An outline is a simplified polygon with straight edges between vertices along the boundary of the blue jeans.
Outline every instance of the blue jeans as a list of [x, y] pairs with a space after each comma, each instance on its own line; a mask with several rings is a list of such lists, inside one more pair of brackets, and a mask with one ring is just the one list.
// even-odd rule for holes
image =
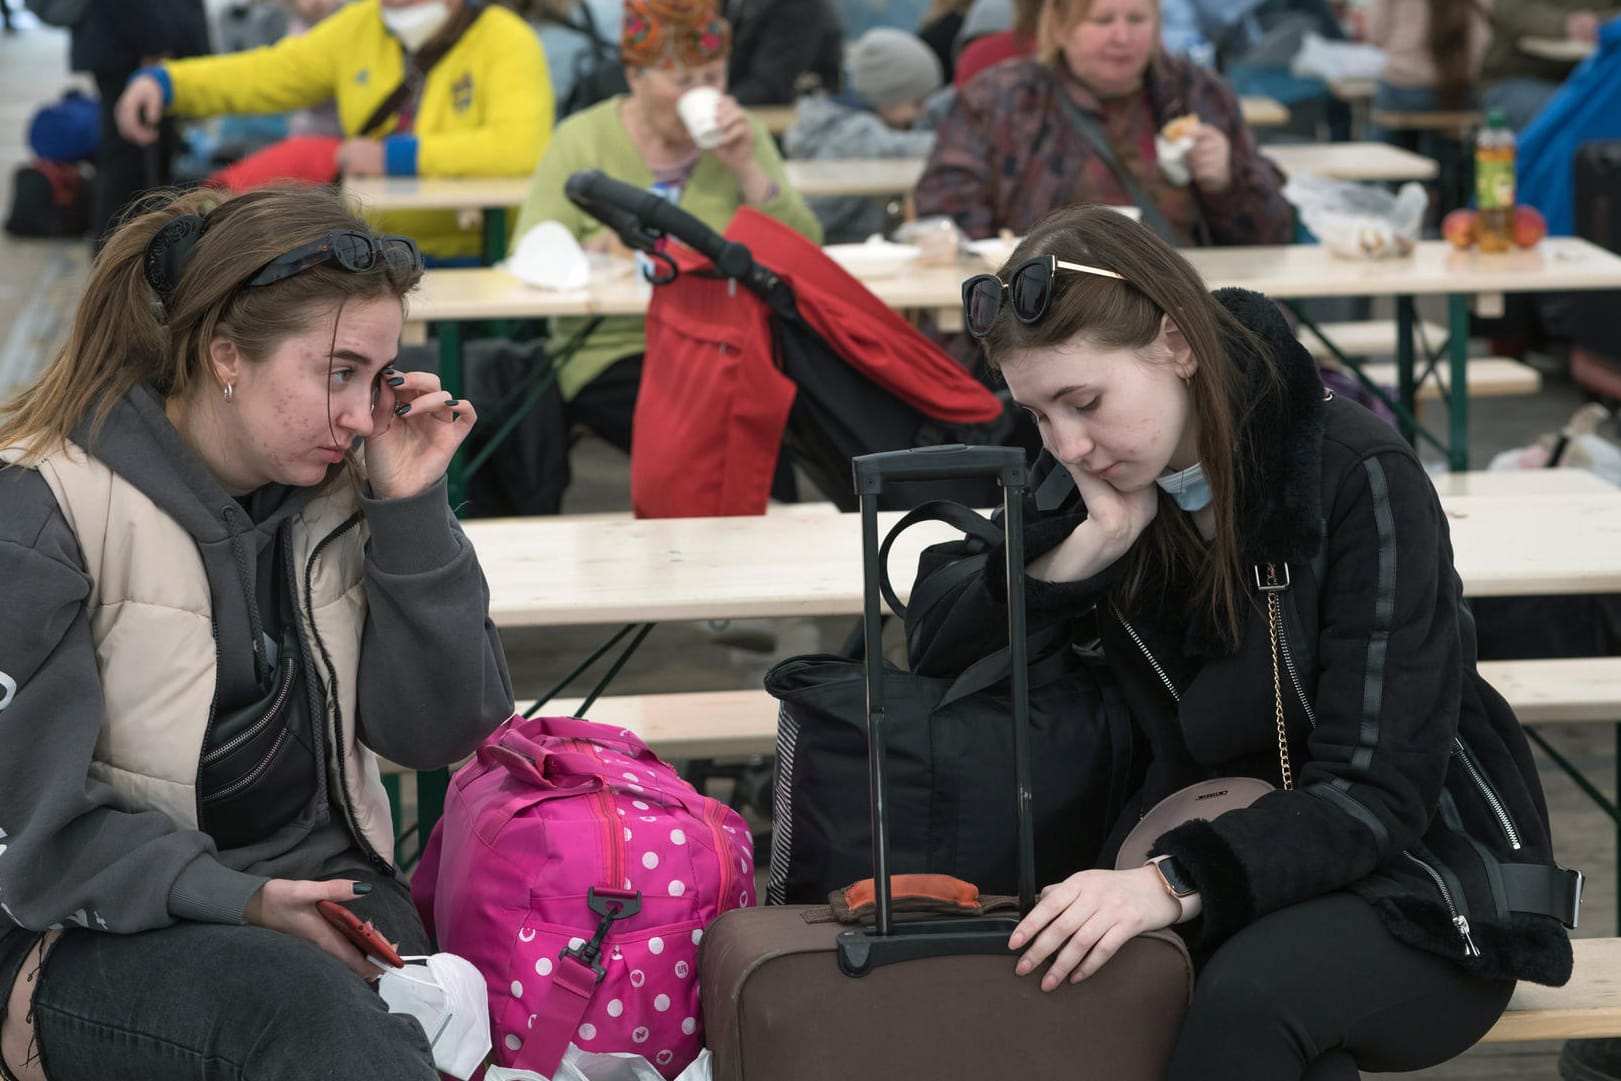
[[[1436, 218], [1459, 205], [1467, 205], [1471, 197], [1467, 187], [1473, 171], [1465, 167], [1470, 158], [1469, 148], [1459, 140], [1437, 131], [1390, 129], [1381, 127], [1369, 120], [1368, 138], [1403, 148], [1433, 159], [1438, 165], [1437, 189], [1440, 197]], [[1426, 87], [1402, 87], [1380, 81], [1372, 103], [1372, 111], [1406, 113], [1443, 111], [1434, 89]], [[1471, 98], [1463, 103], [1463, 108], [1474, 108], [1478, 104]]]
[[1561, 88], [1562, 83], [1530, 78], [1511, 78], [1489, 84], [1482, 92], [1482, 102], [1488, 108], [1499, 108], [1504, 111], [1506, 122], [1511, 129], [1518, 132], [1529, 126]]
[[[168, 1081], [301, 1081], [318, 1076], [352, 1080], [439, 1081], [425, 1035], [415, 1018], [390, 1014], [376, 991], [335, 958], [300, 939], [259, 927], [186, 922], [130, 935], [68, 929], [41, 963], [31, 935], [14, 931], [0, 940], [0, 1009], [17, 973], [33, 983], [34, 1048], [48, 1081], [101, 1081], [126, 1078]], [[427, 936], [402, 883], [358, 870], [345, 877], [374, 882], [374, 891], [351, 906], [410, 954], [428, 952]]]

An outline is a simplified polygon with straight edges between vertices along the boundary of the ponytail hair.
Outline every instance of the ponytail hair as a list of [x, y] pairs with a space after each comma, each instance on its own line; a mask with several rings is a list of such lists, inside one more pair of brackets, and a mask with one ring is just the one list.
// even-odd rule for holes
[[[340, 229], [376, 235], [332, 190], [292, 185], [263, 188], [230, 198], [214, 190], [160, 193], [141, 201], [96, 257], [65, 343], [38, 379], [0, 407], [0, 448], [20, 447], [19, 464], [33, 465], [69, 438], [76, 425], [88, 417], [93, 435], [118, 400], [141, 383], [150, 384], [165, 400], [189, 395], [201, 381], [215, 379], [208, 362], [211, 341], [224, 336], [249, 363], [265, 359], [286, 339], [310, 329], [348, 300], [403, 299], [420, 278], [420, 267], [380, 258], [370, 270], [355, 272], [324, 263], [268, 285], [242, 288], [255, 273], [280, 255]], [[158, 235], [188, 215], [201, 218], [202, 231], [183, 258], [163, 261]], [[168, 264], [167, 303], [149, 281], [148, 260]]]

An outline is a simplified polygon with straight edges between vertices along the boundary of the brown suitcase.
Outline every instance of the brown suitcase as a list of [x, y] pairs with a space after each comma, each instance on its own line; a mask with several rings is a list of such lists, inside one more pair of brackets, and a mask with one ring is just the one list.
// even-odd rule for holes
[[1039, 989], [1039, 975], [1014, 977], [1014, 956], [974, 955], [930, 958], [879, 967], [860, 979], [843, 975], [835, 959], [835, 941], [843, 925], [805, 922], [806, 905], [728, 911], [709, 928], [700, 946], [701, 1003], [715, 1081], [946, 1081], [957, 1078], [985, 1081], [1006, 1077], [1076, 1081], [1159, 1081], [1191, 992], [1193, 969], [1181, 939], [1166, 930], [1130, 940], [1095, 976], [1046, 994]]
[[[1158, 1081], [1192, 993], [1193, 967], [1180, 937], [1166, 930], [1129, 941], [1097, 975], [1044, 994], [1039, 975], [1014, 976], [1015, 955], [1005, 947], [1018, 918], [993, 916], [896, 921], [888, 884], [888, 830], [883, 770], [883, 690], [880, 664], [868, 663], [868, 687], [876, 910], [872, 926], [854, 927], [825, 921], [826, 908], [783, 906], [727, 912], [704, 933], [699, 958], [701, 1001], [715, 1081], [845, 1081], [1016, 1077]], [[1021, 506], [1026, 487], [1022, 450], [1002, 447], [937, 447], [857, 457], [854, 466], [863, 519], [867, 642], [879, 642], [876, 506], [885, 482], [965, 475], [996, 475], [1004, 489], [1009, 598], [1024, 597]], [[1020, 875], [1019, 911], [1029, 911], [1035, 895], [1023, 604], [1009, 604], [1009, 638], [1014, 654], [1012, 689]]]

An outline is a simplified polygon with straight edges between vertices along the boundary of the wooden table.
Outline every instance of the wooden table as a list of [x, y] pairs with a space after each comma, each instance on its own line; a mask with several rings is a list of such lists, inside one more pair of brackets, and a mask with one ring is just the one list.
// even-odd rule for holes
[[[1288, 123], [1290, 115], [1286, 107], [1271, 97], [1253, 95], [1240, 98], [1241, 112], [1246, 122], [1253, 127], [1278, 126]], [[781, 135], [794, 124], [797, 114], [797, 105], [777, 105], [773, 106], [751, 106], [746, 110], [757, 119], [774, 135]]]
[[[346, 180], [343, 190], [365, 209], [376, 211], [423, 209], [480, 212], [499, 216], [495, 221], [486, 216], [486, 248], [492, 232], [504, 233], [506, 208], [521, 206], [529, 190], [530, 178], [454, 178], [381, 177]], [[1381, 142], [1268, 145], [1260, 149], [1287, 174], [1307, 171], [1339, 180], [1389, 182], [1433, 179], [1438, 165], [1428, 157]], [[891, 158], [887, 159], [797, 159], [784, 162], [788, 183], [805, 196], [861, 196], [890, 197], [912, 191], [927, 164], [923, 158]]]
[[1518, 39], [1516, 45], [1520, 51], [1543, 59], [1575, 63], [1584, 60], [1593, 55], [1597, 48], [1596, 43], [1574, 39], [1529, 36]]
[[1280, 126], [1288, 123], [1290, 116], [1288, 108], [1273, 98], [1255, 95], [1240, 97], [1241, 116], [1250, 127], [1265, 127]]
[[[1409, 257], [1376, 261], [1345, 261], [1317, 244], [1187, 249], [1183, 253], [1211, 287], [1239, 286], [1285, 300], [1319, 297], [1393, 297], [1397, 308], [1398, 405], [1404, 409], [1403, 428], [1414, 439], [1424, 436], [1445, 452], [1453, 470], [1468, 468], [1468, 398], [1461, 394], [1451, 396], [1446, 440], [1423, 431], [1412, 418], [1419, 374], [1413, 345], [1414, 297], [1425, 295], [1447, 295], [1449, 339], [1445, 354], [1450, 386], [1467, 387], [1469, 298], [1495, 303], [1508, 292], [1560, 292], [1621, 288], [1621, 258], [1579, 237], [1546, 238], [1534, 249], [1498, 254], [1454, 250], [1444, 241], [1422, 241]], [[633, 315], [646, 313], [652, 287], [628, 274], [575, 291], [557, 292], [528, 287], [502, 270], [480, 269], [429, 270], [408, 306], [408, 340], [421, 340], [425, 324], [441, 324], [441, 369], [448, 387], [460, 386], [460, 350], [455, 321], [530, 318], [569, 315]], [[907, 273], [864, 282], [874, 295], [892, 308], [940, 313], [944, 324], [960, 317], [960, 282], [984, 264], [913, 268]]]
[[793, 159], [783, 162], [789, 185], [805, 196], [863, 196], [890, 197], [911, 192], [924, 171], [926, 158], [890, 158], [886, 159]]
[[1394, 182], [1431, 180], [1438, 175], [1439, 167], [1435, 159], [1383, 142], [1360, 141], [1335, 143], [1267, 145], [1260, 147], [1261, 152], [1279, 166], [1286, 175], [1307, 172], [1334, 179], [1364, 182]]
[[505, 257], [508, 231], [508, 209], [521, 206], [529, 191], [530, 177], [478, 177], [480, 178], [388, 177], [349, 178], [344, 181], [343, 192], [364, 210], [378, 211], [399, 210], [442, 210], [476, 212], [482, 215], [484, 263], [492, 265]]
[[[1393, 182], [1434, 179], [1439, 167], [1433, 159], [1383, 142], [1266, 145], [1260, 150], [1287, 175], [1307, 171], [1334, 179], [1369, 182]], [[886, 197], [912, 191], [927, 162], [920, 158], [846, 159], [791, 160], [784, 163], [790, 185], [805, 196], [853, 195]]]
[[[580, 522], [562, 518], [465, 521], [464, 525], [491, 586], [491, 617], [499, 626], [549, 626], [726, 618], [853, 615], [861, 610], [860, 516], [825, 509], [804, 514], [702, 519], [628, 519]], [[1457, 567], [1469, 596], [1621, 591], [1621, 491], [1604, 492], [1551, 492], [1540, 495], [1444, 496]], [[891, 574], [901, 598], [908, 596], [920, 550], [956, 533], [942, 523], [925, 523], [905, 534], [892, 553]], [[880, 527], [887, 530], [900, 513], [880, 514]]]

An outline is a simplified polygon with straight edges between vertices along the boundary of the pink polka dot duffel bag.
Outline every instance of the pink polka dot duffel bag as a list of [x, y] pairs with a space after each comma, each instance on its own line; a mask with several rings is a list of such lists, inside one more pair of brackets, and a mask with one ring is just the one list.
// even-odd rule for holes
[[736, 811], [699, 793], [628, 730], [576, 718], [512, 718], [496, 730], [452, 780], [445, 807], [413, 879], [413, 894], [441, 949], [469, 959], [488, 983], [495, 1062], [551, 1077], [571, 1042], [590, 1052], [632, 1052], [642, 1055], [667, 1078], [675, 1078], [704, 1046], [697, 980], [697, 951], [704, 929], [722, 912], [755, 904], [753, 852], [749, 829]]

